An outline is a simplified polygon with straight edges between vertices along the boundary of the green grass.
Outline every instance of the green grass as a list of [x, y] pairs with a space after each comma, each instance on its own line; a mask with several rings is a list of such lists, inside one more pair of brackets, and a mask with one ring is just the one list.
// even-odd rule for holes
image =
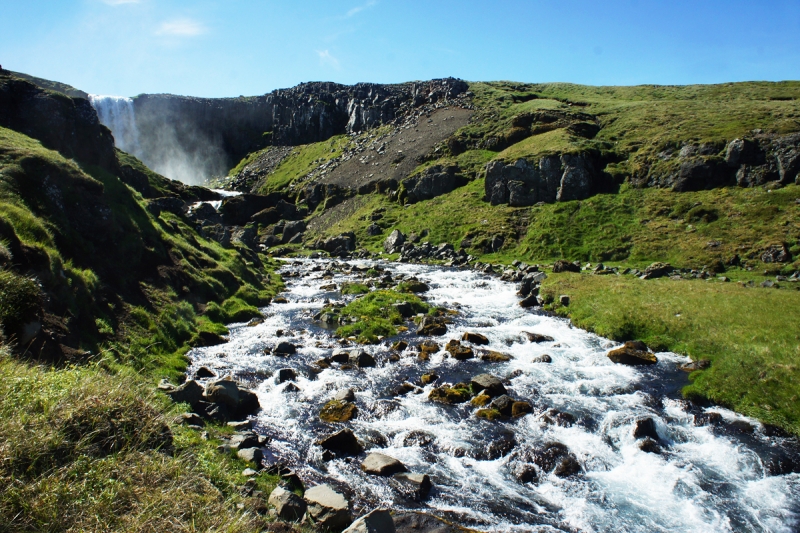
[[[295, 147], [291, 154], [283, 160], [269, 176], [259, 193], [265, 194], [284, 189], [296, 179], [304, 176], [314, 170], [322, 163], [340, 155], [344, 146], [349, 142], [346, 135], [338, 135], [326, 141]], [[247, 163], [242, 162], [236, 168], [242, 169]], [[231, 171], [231, 175], [236, 174], [235, 169]]]
[[569, 308], [556, 306], [556, 311], [569, 316], [575, 325], [616, 340], [642, 339], [653, 349], [689, 354], [694, 359], [708, 359], [712, 361], [711, 369], [692, 373], [692, 383], [683, 391], [688, 397], [705, 398], [800, 435], [800, 368], [797, 363], [800, 357], [800, 333], [796, 326], [800, 305], [800, 293], [789, 283], [790, 290], [748, 288], [736, 283], [695, 280], [674, 281], [666, 278], [646, 281], [627, 276], [599, 276], [582, 273], [578, 274], [550, 274], [543, 287], [543, 294], [552, 298], [565, 294], [570, 296]]
[[379, 337], [391, 337], [398, 333], [397, 327], [404, 323], [404, 319], [392, 304], [403, 302], [411, 304], [415, 313], [427, 313], [430, 307], [415, 295], [388, 290], [377, 290], [354, 300], [341, 310], [341, 316], [357, 318], [359, 321], [338, 328], [336, 334], [341, 337], [355, 336], [360, 343], [376, 343]]

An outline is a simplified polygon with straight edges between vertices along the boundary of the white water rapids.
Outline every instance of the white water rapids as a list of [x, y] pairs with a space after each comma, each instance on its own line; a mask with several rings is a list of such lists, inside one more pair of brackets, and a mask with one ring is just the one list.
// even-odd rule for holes
[[[283, 271], [299, 275], [285, 278], [287, 303], [265, 307], [265, 322], [256, 326], [232, 325], [228, 344], [192, 350], [190, 375], [200, 366], [208, 366], [220, 376], [229, 374], [254, 386], [263, 409], [255, 416], [256, 430], [269, 436], [268, 453], [293, 467], [307, 487], [324, 481], [347, 487], [358, 508], [367, 511], [378, 505], [424, 510], [483, 531], [680, 532], [798, 531], [800, 507], [800, 474], [769, 475], [766, 461], [794, 443], [794, 439], [769, 436], [760, 424], [720, 408], [699, 408], [681, 400], [677, 391], [687, 380], [675, 367], [688, 358], [661, 352], [654, 367], [629, 367], [612, 363], [605, 355], [616, 343], [570, 326], [569, 321], [542, 315], [520, 308], [515, 285], [474, 271], [382, 262], [390, 273], [413, 275], [430, 285], [428, 302], [460, 311], [445, 335], [435, 339], [441, 346], [469, 331], [484, 334], [491, 342], [486, 348], [513, 356], [507, 364], [446, 358], [443, 351], [422, 362], [409, 348], [396, 363], [388, 361], [390, 340], [365, 348], [379, 361], [376, 368], [310, 372], [310, 365], [341, 347], [339, 341], [312, 319], [327, 299], [342, 300], [338, 292], [321, 290], [320, 286], [354, 279], [352, 274], [338, 272], [330, 281], [312, 267], [328, 262], [306, 260], [287, 264]], [[336, 391], [355, 388], [359, 415], [346, 425], [371, 449], [399, 459], [413, 472], [430, 474], [435, 489], [421, 505], [401, 499], [386, 479], [367, 475], [358, 468], [362, 457], [324, 462], [314, 441], [340, 428], [320, 422], [319, 409]], [[424, 393], [395, 396], [388, 391], [405, 380], [418, 384], [420, 375], [433, 371], [441, 376], [440, 382], [456, 383], [487, 371], [503, 379], [511, 396], [532, 402], [535, 412], [519, 419], [491, 422], [477, 418], [469, 403], [451, 407], [428, 400], [432, 385], [424, 386]], [[511, 472], [520, 452], [540, 447], [549, 441], [565, 444], [581, 464], [582, 472], [567, 478], [541, 473], [537, 483], [520, 483]], [[664, 451], [660, 454], [644, 453], [632, 433], [636, 419], [653, 418]], [[695, 424], [695, 414], [719, 413], [725, 421], [746, 420], [756, 428], [752, 434], [730, 432], [719, 426]], [[278, 384], [272, 373], [287, 367], [297, 370], [299, 392], [285, 392], [288, 383]], [[298, 354], [285, 358], [262, 354], [265, 347], [273, 347], [281, 339], [298, 345]], [[564, 426], [546, 422], [544, 414], [549, 408], [573, 415], [576, 423]], [[530, 343], [523, 331], [553, 336], [555, 342]], [[544, 353], [552, 357], [551, 365], [531, 361]], [[412, 347], [424, 338], [405, 333]]]

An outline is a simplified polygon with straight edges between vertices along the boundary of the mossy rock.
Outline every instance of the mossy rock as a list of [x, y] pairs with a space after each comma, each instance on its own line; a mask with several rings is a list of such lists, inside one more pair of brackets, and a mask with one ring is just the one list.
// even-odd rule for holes
[[358, 411], [357, 407], [353, 403], [337, 400], [331, 400], [324, 405], [320, 412], [320, 419], [325, 422], [331, 423], [340, 422], [347, 422], [356, 416]]
[[429, 395], [430, 400], [440, 403], [450, 404], [452, 405], [462, 403], [469, 401], [471, 395], [469, 390], [465, 388], [459, 388], [451, 387], [448, 385], [444, 385], [441, 387], [433, 389]]
[[495, 409], [481, 409], [476, 412], [476, 416], [490, 421], [493, 421], [504, 418], [501, 412]]
[[472, 399], [470, 403], [474, 406], [479, 407], [484, 407], [490, 403], [492, 399], [492, 397], [484, 393], [482, 393]]
[[436, 381], [439, 377], [439, 376], [434, 373], [426, 373], [421, 376], [420, 381], [423, 385], [427, 385], [432, 383]]
[[481, 354], [480, 359], [485, 362], [499, 363], [500, 362], [509, 362], [512, 358], [511, 356], [498, 352], [491, 350]]
[[512, 404], [512, 417], [516, 418], [524, 416], [532, 412], [533, 408], [529, 402], [523, 401], [517, 401]]

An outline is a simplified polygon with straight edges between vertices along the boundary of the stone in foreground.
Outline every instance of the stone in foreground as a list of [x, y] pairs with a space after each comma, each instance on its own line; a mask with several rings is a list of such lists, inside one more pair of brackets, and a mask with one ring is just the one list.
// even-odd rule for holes
[[649, 352], [641, 341], [628, 341], [620, 348], [610, 351], [607, 355], [614, 363], [634, 366], [643, 365], [649, 365], [656, 364], [658, 361], [655, 355]]
[[352, 518], [349, 509], [349, 503], [343, 495], [337, 492], [328, 484], [313, 486], [305, 492], [304, 498], [308, 506], [308, 514], [320, 527], [330, 529], [339, 528], [343, 528], [352, 522]]
[[393, 519], [388, 509], [377, 509], [358, 519], [349, 527], [342, 533], [395, 533], [395, 528]]
[[305, 514], [307, 509], [307, 503], [301, 498], [292, 492], [278, 486], [271, 493], [268, 500], [269, 505], [275, 508], [276, 513], [279, 518], [290, 521], [300, 521]]
[[320, 419], [326, 422], [332, 423], [335, 422], [347, 422], [356, 416], [358, 410], [354, 404], [349, 402], [337, 400], [331, 400], [325, 404], [320, 412]]
[[506, 389], [498, 377], [486, 373], [475, 376], [471, 380], [471, 385], [474, 393], [478, 393], [482, 391], [489, 396], [493, 397], [500, 396], [506, 393]]
[[364, 449], [354, 434], [348, 427], [318, 441], [316, 444], [327, 450], [348, 455], [359, 455]]
[[398, 460], [389, 456], [379, 453], [370, 453], [361, 464], [361, 469], [365, 472], [369, 474], [381, 476], [389, 476], [396, 473], [407, 471], [406, 467]]

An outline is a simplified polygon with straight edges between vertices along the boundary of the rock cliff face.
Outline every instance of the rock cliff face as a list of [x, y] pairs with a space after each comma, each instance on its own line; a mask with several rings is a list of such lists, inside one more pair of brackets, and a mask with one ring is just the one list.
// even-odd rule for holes
[[564, 201], [584, 199], [596, 192], [600, 184], [604, 181], [601, 174], [602, 167], [595, 156], [587, 153], [545, 156], [535, 162], [522, 158], [511, 164], [500, 161], [490, 162], [486, 167], [485, 188], [486, 199], [494, 205], [507, 204], [516, 207], [530, 206], [539, 202], [552, 203], [558, 201]]
[[417, 83], [386, 85], [364, 83], [350, 86], [324, 82], [305, 83], [289, 89], [277, 90], [263, 96], [213, 99], [165, 95], [140, 95], [134, 99], [134, 108], [143, 152], [157, 157], [160, 151], [177, 147], [193, 158], [211, 149], [219, 151], [223, 159], [220, 166], [226, 170], [247, 154], [270, 145], [296, 145], [320, 141], [337, 134], [356, 132], [394, 121], [415, 107], [455, 98], [468, 90], [467, 83], [449, 78]]
[[8, 75], [0, 75], [0, 125], [40, 140], [45, 147], [55, 150], [69, 158], [73, 158], [85, 164], [97, 165], [110, 170], [117, 168], [113, 137], [108, 129], [99, 123], [96, 112], [87, 99], [73, 98], [62, 94], [45, 90], [31, 82]]

